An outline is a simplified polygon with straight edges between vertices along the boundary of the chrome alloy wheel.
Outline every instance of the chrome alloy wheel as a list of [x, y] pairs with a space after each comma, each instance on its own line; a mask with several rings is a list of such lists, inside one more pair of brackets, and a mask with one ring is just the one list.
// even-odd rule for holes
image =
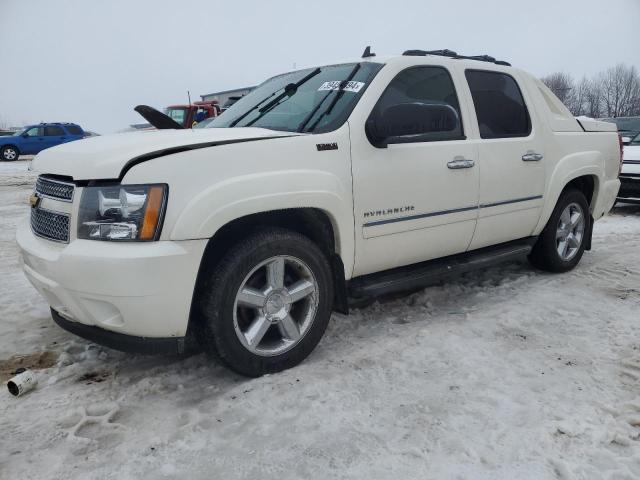
[[565, 208], [560, 216], [556, 233], [556, 247], [561, 260], [568, 261], [572, 259], [578, 252], [582, 243], [585, 229], [585, 215], [583, 209], [579, 204], [574, 202], [570, 204]]
[[236, 295], [234, 306], [234, 327], [237, 335], [243, 346], [256, 355], [265, 356], [279, 355], [289, 350], [299, 343], [312, 326], [318, 307], [318, 284], [310, 268], [300, 259], [289, 256], [276, 256], [261, 262], [245, 277]]

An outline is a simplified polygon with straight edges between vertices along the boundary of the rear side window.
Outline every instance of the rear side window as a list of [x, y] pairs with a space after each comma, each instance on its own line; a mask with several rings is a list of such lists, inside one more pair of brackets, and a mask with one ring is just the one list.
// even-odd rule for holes
[[530, 135], [531, 129], [531, 123], [527, 108], [517, 83], [510, 75], [498, 72], [467, 70], [465, 73], [471, 92], [477, 116], [481, 138], [485, 139], [498, 138], [521, 137]]
[[61, 136], [65, 135], [65, 133], [62, 127], [56, 126], [46, 126], [44, 129], [44, 135], [47, 136]]
[[444, 67], [427, 66], [423, 67], [411, 67], [400, 72], [390, 83], [381, 96], [372, 112], [372, 116], [380, 115], [388, 109], [395, 106], [414, 103], [442, 105], [452, 107], [457, 117], [457, 121], [452, 130], [447, 126], [436, 122], [429, 133], [415, 136], [410, 140], [418, 142], [423, 141], [436, 141], [460, 139], [464, 139], [459, 103], [454, 84], [448, 71]]
[[75, 125], [67, 125], [66, 127], [69, 134], [74, 135], [82, 135], [83, 133], [82, 129], [79, 126]]

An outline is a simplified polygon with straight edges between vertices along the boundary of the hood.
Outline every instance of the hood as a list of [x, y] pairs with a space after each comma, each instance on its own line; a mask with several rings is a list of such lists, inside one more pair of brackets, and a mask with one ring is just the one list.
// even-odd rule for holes
[[88, 138], [63, 144], [43, 151], [34, 158], [32, 165], [33, 171], [71, 177], [75, 180], [110, 179], [120, 178], [125, 168], [142, 161], [156, 157], [191, 149], [214, 147], [220, 145], [250, 141], [266, 140], [272, 138], [299, 135], [295, 133], [275, 131], [261, 128], [205, 128], [201, 129], [136, 131]]
[[138, 105], [133, 109], [138, 113], [153, 126], [159, 129], [184, 129], [185, 127], [172, 119], [167, 115], [149, 106], [143, 105]]

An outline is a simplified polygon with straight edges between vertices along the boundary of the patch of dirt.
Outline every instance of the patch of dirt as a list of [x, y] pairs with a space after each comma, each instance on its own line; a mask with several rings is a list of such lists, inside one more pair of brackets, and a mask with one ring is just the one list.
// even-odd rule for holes
[[56, 364], [59, 354], [52, 351], [46, 351], [24, 355], [15, 355], [7, 359], [0, 359], [0, 381], [3, 382], [13, 377], [18, 369], [27, 369], [38, 370], [50, 368]]

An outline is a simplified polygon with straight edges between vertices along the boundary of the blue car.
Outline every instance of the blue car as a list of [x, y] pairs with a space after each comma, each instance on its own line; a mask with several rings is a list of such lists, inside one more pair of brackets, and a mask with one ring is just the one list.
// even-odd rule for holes
[[34, 155], [47, 148], [71, 141], [81, 139], [86, 135], [81, 127], [72, 123], [40, 123], [42, 124], [28, 126], [24, 129], [11, 136], [6, 136], [0, 137], [0, 158], [7, 161], [17, 160], [20, 155]]

